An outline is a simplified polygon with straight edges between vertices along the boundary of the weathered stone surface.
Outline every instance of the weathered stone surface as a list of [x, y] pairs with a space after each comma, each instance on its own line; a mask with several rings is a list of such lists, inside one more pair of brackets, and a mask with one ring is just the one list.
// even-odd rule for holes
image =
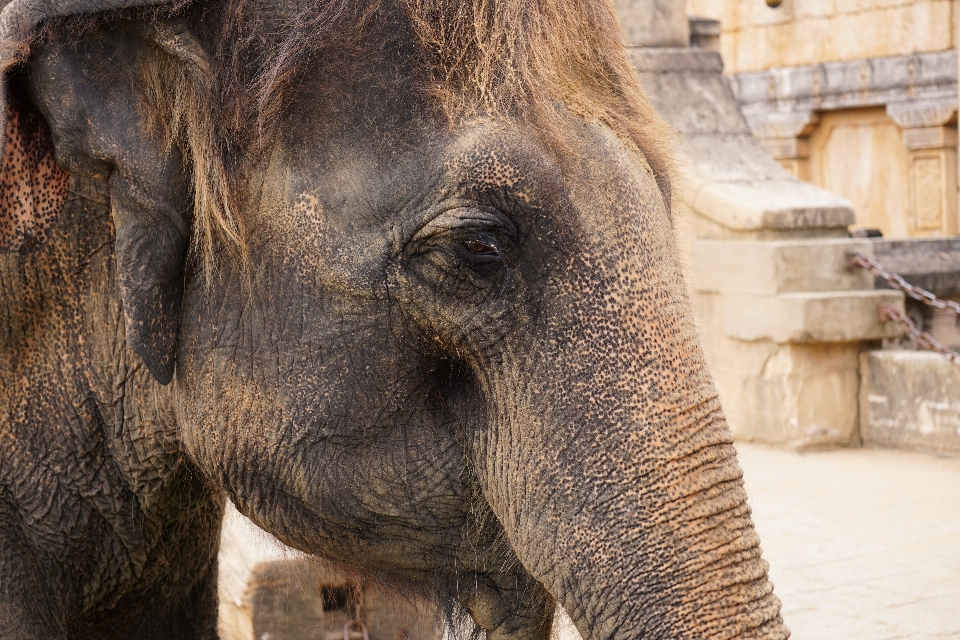
[[738, 346], [734, 353], [726, 353], [722, 347], [713, 365], [723, 406], [735, 438], [739, 441], [755, 441], [788, 446], [799, 449], [813, 449], [857, 444], [857, 395], [859, 384], [857, 357], [860, 348], [857, 343], [823, 344], [777, 344], [770, 341], [741, 342], [730, 340]]
[[724, 325], [724, 315], [729, 304], [734, 304], [725, 294], [701, 292], [691, 297], [708, 363], [717, 385], [730, 428], [737, 439], [792, 446], [800, 449], [846, 446], [857, 443], [859, 378], [858, 354], [862, 347], [860, 342], [817, 343], [791, 342], [780, 344], [768, 339], [746, 341], [727, 336]]
[[848, 256], [853, 253], [873, 254], [873, 245], [869, 239], [817, 239], [812, 240], [739, 241], [719, 240], [700, 240], [694, 242], [692, 254], [692, 283], [697, 291], [763, 294], [868, 290], [873, 288], [873, 278], [867, 271], [848, 268]]
[[724, 57], [732, 71], [737, 72], [787, 66], [807, 65], [827, 61], [845, 61], [871, 57], [891, 56], [907, 52], [933, 52], [946, 50], [955, 46], [953, 5], [949, 0], [859, 0], [855, 1], [821, 0], [785, 1], [778, 9], [771, 9], [764, 3], [751, 0], [687, 0], [687, 10], [692, 14], [719, 19], [722, 25], [721, 47]]
[[[870, 241], [874, 248], [874, 258], [889, 272], [899, 274], [911, 283], [943, 297], [960, 296], [960, 238], [894, 240], [877, 239]], [[878, 288], [888, 288], [886, 282], [878, 278], [875, 283]]]
[[717, 52], [700, 49], [634, 49], [629, 53], [640, 74], [641, 81], [656, 108], [682, 136], [687, 170], [686, 184], [681, 185], [680, 195], [695, 213], [731, 230], [744, 231], [772, 230], [790, 232], [819, 228], [827, 229], [845, 227], [855, 220], [850, 204], [841, 198], [795, 179], [774, 162], [750, 133], [729, 86], [720, 73], [722, 62]]
[[906, 448], [960, 456], [960, 368], [936, 353], [917, 351], [870, 351], [861, 354], [860, 431], [865, 443], [883, 447]]
[[876, 290], [788, 293], [776, 295], [724, 294], [723, 326], [728, 336], [741, 340], [770, 340], [776, 343], [838, 342], [877, 340], [899, 336], [901, 331], [895, 323], [880, 323], [877, 309], [880, 304], [894, 304], [903, 312], [903, 293], [895, 291]]
[[690, 35], [684, 0], [617, 0], [621, 22], [628, 39], [629, 44], [650, 47], [682, 47], [689, 45]]

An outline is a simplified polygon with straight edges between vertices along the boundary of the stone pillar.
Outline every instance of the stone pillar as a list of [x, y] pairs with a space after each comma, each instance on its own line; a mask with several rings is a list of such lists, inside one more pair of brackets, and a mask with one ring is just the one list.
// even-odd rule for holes
[[685, 0], [617, 0], [621, 22], [626, 33], [629, 44], [648, 47], [685, 47], [689, 45], [690, 33], [686, 11]]
[[869, 241], [848, 238], [847, 226], [856, 221], [850, 202], [791, 176], [782, 166], [794, 162], [793, 170], [801, 173], [806, 155], [802, 138], [816, 124], [812, 108], [795, 118], [773, 119], [770, 140], [780, 141], [779, 163], [770, 157], [750, 129], [724, 76], [720, 54], [705, 49], [632, 47], [630, 51], [644, 87], [659, 113], [682, 135], [686, 175], [677, 185], [674, 214], [677, 239], [706, 356], [731, 427], [736, 438], [791, 445], [800, 448], [858, 444], [859, 353], [870, 343], [899, 333], [897, 326], [878, 323], [878, 303], [904, 304], [901, 292], [874, 290], [870, 274], [847, 270], [847, 253], [873, 251]]
[[766, 152], [772, 156], [786, 171], [799, 180], [810, 182], [809, 160], [810, 156], [809, 138], [819, 123], [819, 115], [814, 110], [773, 114], [753, 127], [753, 132]]
[[911, 235], [952, 235], [960, 232], [957, 207], [957, 103], [951, 102], [939, 102], [901, 103], [888, 105], [887, 112], [902, 130], [903, 142], [909, 154], [910, 217]]

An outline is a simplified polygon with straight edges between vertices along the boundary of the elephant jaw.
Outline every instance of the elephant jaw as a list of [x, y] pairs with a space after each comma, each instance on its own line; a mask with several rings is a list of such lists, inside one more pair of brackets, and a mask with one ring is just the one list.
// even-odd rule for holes
[[[477, 625], [486, 632], [486, 640], [548, 640], [551, 635], [555, 601], [540, 584], [528, 576], [518, 576], [503, 574], [494, 578], [478, 577], [469, 596], [463, 600], [462, 605]], [[508, 582], [514, 583], [508, 588], [503, 588], [490, 582]]]

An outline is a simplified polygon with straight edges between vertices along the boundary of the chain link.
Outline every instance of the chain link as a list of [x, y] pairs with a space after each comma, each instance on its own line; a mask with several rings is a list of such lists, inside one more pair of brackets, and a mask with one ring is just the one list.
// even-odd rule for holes
[[355, 583], [350, 586], [350, 594], [348, 598], [348, 616], [351, 618], [344, 624], [343, 631], [343, 640], [352, 640], [350, 636], [351, 628], [356, 628], [362, 635], [362, 640], [369, 640], [369, 632], [367, 627], [362, 618], [363, 598], [363, 587], [359, 584]]
[[[960, 315], [960, 304], [938, 298], [935, 294], [909, 283], [897, 274], [887, 272], [876, 262], [862, 253], [856, 253], [849, 256], [849, 266], [864, 268], [874, 276], [885, 280], [891, 288], [900, 290], [913, 299], [955, 315]], [[956, 365], [960, 366], [960, 355], [942, 345], [930, 334], [920, 330], [912, 320], [898, 310], [896, 306], [889, 304], [880, 304], [878, 308], [880, 322], [895, 321], [906, 334], [913, 338], [920, 346], [940, 354]]]
[[910, 297], [932, 307], [943, 310], [955, 315], [960, 315], [960, 303], [939, 299], [935, 294], [907, 282], [900, 275], [887, 272], [876, 262], [862, 253], [854, 253], [849, 256], [849, 265], [864, 268], [874, 276], [883, 279], [894, 289], [902, 291]]
[[940, 354], [956, 365], [960, 366], [960, 354], [953, 351], [943, 346], [930, 334], [922, 331], [914, 324], [912, 320], [899, 311], [895, 305], [889, 304], [880, 304], [878, 308], [880, 322], [892, 321], [897, 323], [905, 333], [912, 337], [920, 346]]

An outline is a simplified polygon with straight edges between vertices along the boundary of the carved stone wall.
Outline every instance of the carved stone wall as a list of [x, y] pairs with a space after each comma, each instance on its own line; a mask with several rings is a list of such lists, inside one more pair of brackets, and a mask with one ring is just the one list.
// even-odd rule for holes
[[953, 235], [960, 231], [957, 207], [957, 54], [956, 49], [746, 72], [729, 75], [732, 88], [752, 130], [766, 150], [794, 176], [843, 195], [853, 203], [858, 215], [857, 226], [881, 229], [886, 237], [903, 238]]
[[847, 238], [847, 226], [855, 222], [854, 211], [847, 200], [796, 179], [776, 164], [753, 135], [723, 74], [720, 54], [704, 48], [633, 48], [629, 54], [655, 107], [682, 136], [685, 176], [677, 184], [674, 213], [675, 231], [707, 360], [719, 391], [730, 426], [737, 438], [787, 444], [802, 448], [844, 445], [858, 443], [857, 427], [859, 378], [857, 356], [863, 345], [898, 335], [898, 327], [879, 324], [876, 308], [881, 303], [904, 304], [900, 293], [874, 290], [870, 276], [847, 270], [847, 253], [873, 250], [870, 241]]
[[687, 0], [686, 7], [689, 14], [717, 19], [722, 23], [721, 49], [728, 71], [733, 73], [809, 65], [830, 61], [849, 61], [948, 50], [957, 46], [955, 31], [956, 0], [784, 0], [778, 8], [772, 9], [760, 0]]

